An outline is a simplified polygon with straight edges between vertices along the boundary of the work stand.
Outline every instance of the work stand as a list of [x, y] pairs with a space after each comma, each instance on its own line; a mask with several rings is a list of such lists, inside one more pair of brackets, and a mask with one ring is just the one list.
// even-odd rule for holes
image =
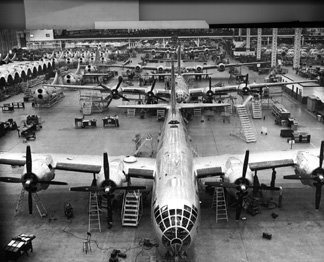
[[[41, 218], [43, 218], [47, 216], [47, 211], [44, 205], [41, 201], [37, 193], [32, 193], [32, 197], [34, 201], [36, 208]], [[23, 188], [21, 191], [16, 207], [15, 212], [15, 216], [18, 213], [21, 207], [21, 204], [24, 198], [25, 193], [25, 189]]]

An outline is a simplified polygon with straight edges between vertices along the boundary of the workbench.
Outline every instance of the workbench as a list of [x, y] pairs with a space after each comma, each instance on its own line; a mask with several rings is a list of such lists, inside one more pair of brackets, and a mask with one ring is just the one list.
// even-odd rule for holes
[[12, 239], [4, 248], [5, 255], [7, 260], [12, 260], [16, 261], [18, 258], [24, 254], [28, 255], [28, 251], [34, 252], [33, 251], [32, 240], [36, 238], [36, 236], [34, 235], [25, 234], [21, 234], [16, 237], [12, 238]]

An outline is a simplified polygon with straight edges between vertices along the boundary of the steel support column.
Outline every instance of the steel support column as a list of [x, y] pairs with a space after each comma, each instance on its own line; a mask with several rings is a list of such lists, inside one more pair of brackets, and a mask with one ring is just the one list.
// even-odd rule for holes
[[271, 61], [271, 67], [275, 67], [276, 66], [277, 50], [277, 42], [278, 32], [278, 28], [273, 28], [272, 40], [272, 44]]
[[300, 58], [301, 40], [301, 28], [295, 28], [294, 45], [294, 54], [293, 65], [293, 69], [299, 68], [300, 66]]
[[256, 56], [257, 60], [261, 60], [261, 55], [262, 39], [262, 28], [258, 28], [257, 31], [257, 45]]

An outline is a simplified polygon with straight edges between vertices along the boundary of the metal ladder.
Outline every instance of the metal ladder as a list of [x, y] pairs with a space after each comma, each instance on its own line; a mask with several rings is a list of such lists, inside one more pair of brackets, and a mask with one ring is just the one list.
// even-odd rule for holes
[[124, 194], [124, 198], [122, 212], [122, 226], [130, 226], [134, 227], [138, 226], [139, 221], [142, 213], [142, 202], [141, 193], [138, 191], [126, 191]]
[[255, 119], [261, 119], [262, 117], [262, 110], [261, 103], [259, 99], [253, 99], [252, 102], [252, 118]]
[[[42, 218], [47, 216], [47, 211], [45, 207], [41, 201], [37, 193], [33, 193], [32, 196], [37, 210], [41, 218]], [[24, 197], [25, 191], [24, 187], [21, 191], [16, 207], [15, 211], [15, 215], [19, 212], [21, 205], [21, 203]]]
[[100, 233], [101, 231], [100, 212], [100, 210], [98, 204], [98, 198], [97, 193], [93, 192], [90, 192], [89, 197], [89, 215], [88, 228], [88, 232], [92, 232], [94, 230], [99, 230]]
[[252, 123], [250, 119], [247, 111], [244, 105], [235, 105], [236, 109], [241, 125], [241, 131], [243, 134], [243, 139], [248, 143], [252, 142], [256, 142], [256, 133], [253, 127]]
[[212, 208], [216, 208], [216, 222], [217, 224], [219, 220], [224, 220], [228, 221], [228, 218], [226, 201], [223, 187], [215, 187], [212, 205]]

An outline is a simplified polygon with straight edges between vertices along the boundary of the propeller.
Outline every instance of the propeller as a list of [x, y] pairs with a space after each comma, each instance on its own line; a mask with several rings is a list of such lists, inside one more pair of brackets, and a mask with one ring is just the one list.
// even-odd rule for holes
[[208, 98], [212, 99], [214, 95], [214, 93], [211, 88], [212, 88], [211, 81], [211, 77], [209, 77], [209, 89], [206, 93], [206, 94], [208, 97]]
[[148, 103], [150, 103], [154, 100], [152, 99], [155, 98], [158, 100], [159, 99], [163, 101], [167, 102], [167, 100], [154, 94], [153, 89], [154, 91], [155, 85], [157, 80], [155, 78], [154, 80], [151, 87], [150, 91], [147, 92]]
[[47, 181], [39, 180], [39, 179], [36, 174], [32, 172], [32, 158], [30, 146], [27, 146], [26, 149], [26, 173], [22, 175], [22, 177], [21, 178], [9, 177], [2, 177], [0, 178], [0, 182], [15, 183], [22, 183], [25, 190], [28, 191], [28, 204], [29, 214], [32, 214], [32, 205], [33, 207], [32, 198], [32, 193], [36, 193], [38, 189], [36, 184], [57, 185], [66, 185], [68, 184], [64, 182], [52, 181]]
[[113, 212], [112, 203], [113, 194], [115, 190], [135, 190], [146, 189], [146, 187], [142, 186], [116, 186], [116, 183], [112, 180], [110, 178], [110, 171], [108, 158], [108, 154], [105, 152], [103, 155], [103, 171], [105, 180], [103, 182], [101, 186], [102, 187], [93, 186], [95, 185], [88, 186], [74, 187], [70, 188], [70, 191], [89, 192], [103, 193], [107, 198], [107, 218], [108, 226], [111, 227], [112, 217]]
[[319, 167], [318, 167], [312, 172], [310, 177], [302, 177], [298, 175], [292, 175], [284, 176], [284, 179], [299, 180], [312, 180], [314, 181], [313, 185], [314, 185], [316, 189], [315, 192], [315, 209], [319, 209], [321, 198], [322, 187], [324, 183], [324, 170], [322, 166], [323, 162], [324, 154], [324, 139], [321, 143], [319, 158]]
[[246, 74], [245, 81], [245, 87], [243, 87], [242, 91], [244, 95], [248, 95], [250, 90], [248, 86], [249, 74]]
[[248, 191], [246, 191], [250, 188], [254, 189], [267, 190], [273, 190], [278, 191], [281, 189], [278, 187], [270, 187], [263, 185], [250, 185], [250, 183], [247, 178], [246, 180], [246, 175], [248, 167], [249, 159], [249, 150], [246, 150], [246, 151], [243, 164], [242, 173], [242, 177], [238, 178], [235, 182], [236, 183], [220, 182], [207, 182], [204, 184], [219, 187], [232, 188], [237, 190], [236, 194], [238, 199], [237, 198], [236, 217], [236, 221], [240, 219], [241, 212], [242, 210], [244, 197], [248, 196]]
[[111, 90], [106, 86], [101, 83], [98, 84], [106, 90], [111, 92], [111, 96], [110, 94], [108, 101], [108, 107], [113, 99], [117, 99], [122, 98], [127, 101], [131, 101], [130, 100], [121, 94], [120, 94], [118, 90], [123, 80], [122, 77], [120, 77], [117, 85], [116, 88]]

